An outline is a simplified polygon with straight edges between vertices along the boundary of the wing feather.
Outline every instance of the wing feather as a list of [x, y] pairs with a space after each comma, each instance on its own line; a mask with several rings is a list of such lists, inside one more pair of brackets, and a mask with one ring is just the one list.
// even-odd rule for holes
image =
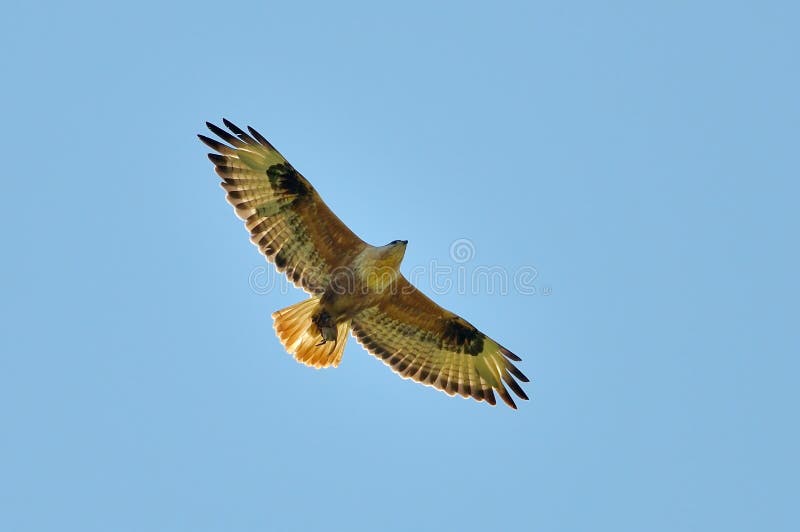
[[376, 306], [361, 312], [353, 318], [353, 332], [357, 340], [371, 353], [388, 365], [401, 376], [439, 389], [450, 395], [459, 395], [495, 405], [495, 392], [510, 407], [517, 408], [508, 389], [523, 400], [529, 399], [517, 381], [528, 382], [527, 378], [511, 361], [520, 361], [518, 357], [488, 337], [462, 318], [436, 304], [401, 276], [393, 293]]
[[366, 246], [327, 206], [313, 187], [261, 134], [249, 126], [247, 132], [224, 118], [223, 122], [229, 131], [207, 122], [208, 129], [224, 142], [202, 135], [197, 135], [203, 143], [216, 152], [209, 155], [230, 203], [239, 217], [245, 221], [252, 241], [268, 259], [296, 285], [311, 293], [321, 294], [330, 281], [331, 272], [346, 264]]

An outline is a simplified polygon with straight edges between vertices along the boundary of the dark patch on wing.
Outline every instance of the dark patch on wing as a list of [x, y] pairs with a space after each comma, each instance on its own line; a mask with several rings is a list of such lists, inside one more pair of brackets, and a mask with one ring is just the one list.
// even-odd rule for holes
[[484, 341], [484, 336], [476, 329], [459, 318], [447, 319], [442, 335], [443, 343], [454, 346], [460, 351], [476, 356], [483, 351]]
[[289, 163], [279, 163], [269, 167], [266, 172], [270, 182], [275, 189], [280, 190], [290, 195], [301, 197], [308, 195], [310, 191], [297, 171]]

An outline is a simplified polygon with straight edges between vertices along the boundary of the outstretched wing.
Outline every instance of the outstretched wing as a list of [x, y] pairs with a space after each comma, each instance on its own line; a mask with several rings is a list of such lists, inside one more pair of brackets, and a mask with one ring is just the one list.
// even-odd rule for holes
[[355, 337], [369, 352], [379, 358], [401, 376], [439, 389], [452, 396], [457, 394], [495, 405], [494, 391], [512, 408], [517, 408], [505, 385], [521, 398], [527, 400], [527, 396], [515, 379], [528, 383], [527, 378], [511, 361], [521, 361], [518, 357], [479, 331], [464, 319], [444, 309], [428, 298], [402, 276], [400, 276], [394, 293], [378, 305], [356, 315], [352, 323]]
[[208, 122], [207, 127], [227, 144], [199, 134], [201, 141], [217, 152], [208, 154], [227, 194], [227, 199], [233, 206], [237, 215], [245, 221], [252, 241], [268, 259], [296, 285], [311, 293], [321, 293], [329, 283], [331, 272], [340, 266], [345, 265], [366, 246], [327, 206], [313, 187], [265, 138], [252, 128], [248, 127], [249, 135], [228, 120], [222, 119], [230, 132]]

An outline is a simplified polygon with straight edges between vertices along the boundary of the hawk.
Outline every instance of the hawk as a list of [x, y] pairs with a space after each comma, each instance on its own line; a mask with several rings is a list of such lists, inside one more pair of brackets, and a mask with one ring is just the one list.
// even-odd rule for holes
[[528, 382], [528, 378], [513, 364], [521, 359], [459, 316], [439, 306], [412, 285], [398, 270], [408, 241], [395, 240], [384, 246], [372, 246], [360, 239], [331, 211], [311, 184], [264, 137], [251, 127], [246, 132], [224, 118], [227, 130], [207, 122], [208, 128], [224, 143], [200, 134], [199, 139], [215, 152], [208, 155], [237, 216], [244, 221], [252, 244], [296, 285], [310, 294], [310, 298], [273, 313], [274, 328], [283, 346], [297, 361], [315, 368], [338, 367], [349, 332], [369, 352], [381, 360], [400, 376], [438, 389], [452, 396], [457, 395], [496, 405], [495, 392], [510, 407], [517, 409], [507, 387], [523, 400], [529, 399], [517, 381]]

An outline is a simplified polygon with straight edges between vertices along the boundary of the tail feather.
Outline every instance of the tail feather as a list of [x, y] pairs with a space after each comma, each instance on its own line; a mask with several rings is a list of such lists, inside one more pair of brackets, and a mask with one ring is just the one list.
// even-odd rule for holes
[[336, 340], [321, 343], [322, 338], [317, 325], [312, 322], [312, 318], [319, 305], [319, 297], [313, 297], [273, 313], [274, 327], [279, 339], [289, 353], [299, 362], [312, 367], [319, 368], [332, 366], [337, 367], [341, 360], [350, 328], [350, 320], [336, 324]]

